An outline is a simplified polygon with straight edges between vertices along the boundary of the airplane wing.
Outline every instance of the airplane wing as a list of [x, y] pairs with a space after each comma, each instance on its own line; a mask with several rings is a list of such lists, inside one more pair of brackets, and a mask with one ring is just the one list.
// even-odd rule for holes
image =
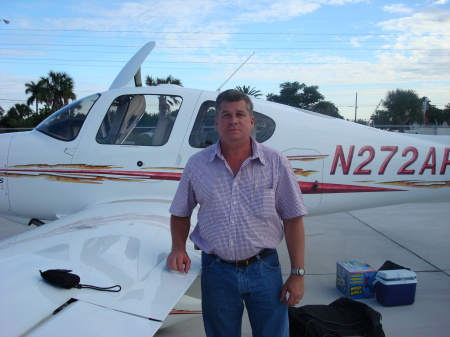
[[[0, 285], [2, 294], [0, 304], [1, 336], [18, 336], [26, 333], [35, 336], [65, 335], [70, 336], [152, 336], [159, 328], [166, 317], [198, 275], [201, 267], [199, 253], [189, 246], [188, 251], [192, 261], [191, 270], [186, 274], [170, 271], [165, 265], [171, 246], [168, 209], [170, 205], [167, 201], [143, 200], [132, 200], [100, 204], [5, 240], [0, 242]], [[103, 287], [119, 285], [123, 288], [120, 292], [106, 292], [89, 289], [66, 289], [53, 286], [42, 279], [39, 272], [49, 269], [70, 269], [81, 278], [80, 283]]]

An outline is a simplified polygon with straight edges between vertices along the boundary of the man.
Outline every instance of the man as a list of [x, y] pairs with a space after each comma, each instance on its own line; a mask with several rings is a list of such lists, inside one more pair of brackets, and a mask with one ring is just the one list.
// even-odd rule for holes
[[[167, 265], [170, 269], [187, 273], [191, 262], [186, 250], [186, 242], [190, 227], [190, 217], [194, 208], [199, 203], [198, 222], [190, 237], [197, 247], [202, 250], [202, 275], [201, 279], [203, 319], [207, 336], [240, 337], [244, 303], [247, 310], [254, 336], [288, 336], [288, 320], [287, 307], [295, 305], [302, 299], [304, 291], [304, 230], [302, 216], [307, 213], [298, 184], [288, 160], [277, 151], [254, 141], [250, 134], [254, 127], [253, 104], [248, 96], [236, 90], [227, 90], [217, 96], [215, 126], [219, 134], [219, 142], [192, 156], [186, 166], [170, 210], [171, 214], [172, 250], [167, 260]], [[283, 285], [281, 270], [275, 249], [282, 240], [285, 236], [293, 272]]]

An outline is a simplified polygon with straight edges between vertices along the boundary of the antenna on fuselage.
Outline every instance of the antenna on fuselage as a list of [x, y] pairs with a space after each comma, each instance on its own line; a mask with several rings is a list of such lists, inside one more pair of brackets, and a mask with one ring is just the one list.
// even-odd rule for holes
[[241, 69], [245, 64], [255, 53], [254, 51], [243, 63], [243, 64], [239, 66], [227, 80], [217, 89], [217, 91], [221, 91], [222, 87], [234, 76], [237, 71], [239, 71], [240, 67]]

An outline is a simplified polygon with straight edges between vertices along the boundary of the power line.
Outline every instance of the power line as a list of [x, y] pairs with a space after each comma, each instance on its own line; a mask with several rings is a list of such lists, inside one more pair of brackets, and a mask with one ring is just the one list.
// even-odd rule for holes
[[[57, 52], [73, 52], [69, 49], [54, 49], [32, 48], [1, 48], [1, 50], [22, 51], [32, 51]], [[177, 53], [176, 56], [204, 56], [211, 57], [211, 53]], [[78, 53], [90, 53], [107, 54], [111, 54], [111, 51], [105, 51], [97, 50], [95, 51], [83, 49], [75, 51]], [[162, 52], [156, 52], [152, 52], [152, 55], [170, 56], [174, 56], [174, 53]], [[225, 57], [240, 57], [246, 55], [238, 54], [226, 54]], [[265, 56], [273, 56], [273, 53], [258, 53], [258, 57]], [[285, 54], [283, 55], [293, 57], [296, 56], [303, 56], [299, 52], [294, 54]], [[131, 54], [127, 51], [114, 51], [114, 54]], [[355, 50], [349, 48], [348, 53], [354, 57]], [[427, 58], [432, 57], [438, 57], [442, 58], [442, 55], [427, 55]], [[26, 57], [26, 55], [16, 55], [17, 58], [21, 56]], [[363, 55], [360, 52], [358, 55], [359, 56]], [[374, 55], [370, 53], [366, 55]], [[7, 53], [3, 55], [8, 55]], [[339, 55], [343, 55], [342, 53]]]
[[[149, 39], [141, 37], [109, 36], [99, 36], [77, 35], [57, 35], [35, 34], [2, 34], [2, 36], [15, 36], [42, 37], [69, 38], [102, 39], [106, 39], [143, 40], [147, 40]], [[286, 40], [280, 41], [279, 39], [275, 40], [259, 39], [260, 40], [250, 39], [240, 39], [238, 40], [228, 39], [227, 42], [272, 42], [295, 43], [302, 42], [315, 43], [326, 42], [337, 43], [341, 43], [346, 42], [350, 43], [353, 41], [349, 40], [344, 41], [342, 40]], [[170, 38], [164, 37], [164, 41], [204, 41], [204, 38]], [[363, 41], [358, 41], [358, 43], [386, 43], [386, 40], [365, 40]], [[411, 35], [409, 39], [422, 39], [424, 36]], [[424, 35], [427, 36], [448, 36], [446, 35]], [[364, 34], [366, 36], [370, 36], [374, 34]], [[352, 36], [355, 34], [348, 34]]]
[[[257, 62], [253, 61], [248, 63], [248, 65], [321, 65], [325, 64], [334, 65], [349, 65], [356, 66], [360, 65], [366, 67], [368, 63], [363, 63], [359, 64], [356, 62], [284, 62], [286, 61], [278, 62]], [[36, 59], [28, 58], [23, 60], [24, 62], [31, 61], [49, 61], [78, 62], [95, 62], [118, 63], [123, 64], [127, 62], [126, 60], [115, 60], [93, 59]], [[209, 64], [232, 65], [241, 64], [241, 62], [227, 62], [205, 61], [164, 61], [152, 60], [151, 63], [168, 64]], [[414, 65], [449, 65], [449, 62], [415, 62]], [[405, 62], [383, 62], [383, 65], [401, 65], [405, 64]], [[7, 62], [10, 63], [23, 63], [21, 62], [16, 62], [17, 58], [0, 57], [1, 60], [15, 60], [15, 62]]]
[[[209, 49], [232, 50], [273, 50], [271, 49], [280, 50], [347, 50], [350, 48], [345, 48], [315, 47], [276, 47], [278, 46], [270, 47], [223, 47], [197, 46], [159, 46], [160, 49]], [[142, 47], [137, 45], [103, 45], [81, 44], [77, 45], [73, 44], [69, 44], [33, 43], [16, 44], [14, 43], [7, 43], [6, 46], [31, 46], [35, 45], [42, 46], [42, 45], [49, 46], [72, 47], [96, 47], [119, 48], [137, 48]], [[450, 48], [388, 48], [390, 49], [382, 48], [360, 48], [356, 47], [356, 50], [389, 51], [393, 50], [396, 51], [424, 51], [422, 50], [431, 51], [450, 51]]]
[[[85, 32], [89, 33], [92, 32], [115, 33], [140, 33], [163, 34], [191, 34], [214, 35], [274, 35], [297, 36], [369, 36], [403, 36], [407, 35], [414, 36], [418, 35], [414, 33], [297, 33], [275, 32], [215, 32], [193, 31], [161, 31], [139, 30], [101, 30], [61, 29], [41, 29], [16, 28], [12, 29], [0, 29], [3, 31], [30, 31], [37, 32], [35, 31], [54, 32]], [[450, 36], [450, 34], [425, 34], [422, 36]]]
[[[385, 20], [385, 18], [351, 17], [302, 17], [302, 20], [309, 20], [313, 21], [318, 20], [337, 20], [366, 21]], [[11, 19], [83, 19], [81, 20], [91, 19], [98, 20], [100, 16], [58, 16], [56, 17], [32, 16], [22, 16], [8, 17]], [[147, 15], [146, 13], [145, 18], [170, 19], [204, 19], [205, 17], [200, 15], [200, 16], [191, 15], [187, 16], [181, 15]], [[227, 15], [208, 15], [209, 19], [215, 18], [222, 19], [236, 19], [236, 15], [225, 16]], [[249, 15], [239, 16], [240, 19], [265, 19], [265, 16]], [[417, 19], [414, 21], [422, 21], [441, 22], [437, 19], [432, 20], [426, 19]], [[129, 16], [120, 16], [123, 18], [133, 18], [135, 17]], [[108, 18], [107, 16], [102, 18]]]

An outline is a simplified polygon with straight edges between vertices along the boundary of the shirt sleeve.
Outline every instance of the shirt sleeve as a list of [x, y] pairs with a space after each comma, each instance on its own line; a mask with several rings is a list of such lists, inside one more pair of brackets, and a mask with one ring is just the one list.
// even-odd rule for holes
[[287, 158], [280, 154], [278, 172], [278, 182], [275, 194], [275, 200], [277, 212], [283, 220], [306, 215], [307, 211], [300, 188], [299, 183], [296, 178], [292, 168]]
[[193, 187], [192, 180], [192, 161], [189, 159], [184, 170], [174, 198], [171, 205], [169, 211], [172, 215], [182, 217], [187, 217], [191, 215], [193, 210], [196, 206], [198, 202], [197, 201]]

